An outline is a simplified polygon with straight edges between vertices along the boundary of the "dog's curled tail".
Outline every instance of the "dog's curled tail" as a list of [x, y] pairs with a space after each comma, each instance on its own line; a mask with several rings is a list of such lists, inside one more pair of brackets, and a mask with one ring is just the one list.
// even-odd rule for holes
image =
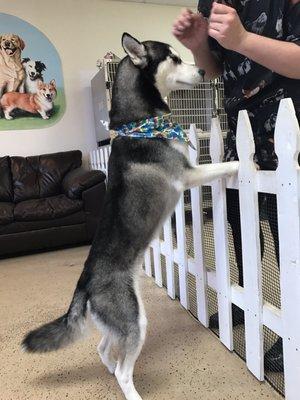
[[87, 306], [87, 294], [84, 289], [80, 289], [79, 285], [80, 281], [79, 281], [72, 300], [71, 304], [67, 313], [59, 318], [40, 327], [28, 333], [23, 340], [21, 346], [24, 351], [29, 352], [45, 352], [54, 351], [67, 346], [84, 335]]

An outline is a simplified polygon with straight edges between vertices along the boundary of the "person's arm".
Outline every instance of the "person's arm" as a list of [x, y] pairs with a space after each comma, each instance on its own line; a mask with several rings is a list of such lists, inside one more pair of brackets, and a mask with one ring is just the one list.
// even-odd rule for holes
[[184, 9], [174, 23], [172, 31], [173, 35], [187, 48], [192, 52], [196, 65], [205, 71], [205, 79], [214, 79], [222, 73], [222, 67], [216, 56], [211, 51], [208, 44], [208, 21], [200, 14], [195, 14], [190, 10]]
[[192, 52], [195, 62], [197, 66], [205, 71], [205, 79], [209, 79], [208, 80], [216, 78], [222, 74], [222, 66], [217, 57], [210, 49], [208, 43], [209, 42], [205, 42], [200, 48], [193, 51]]
[[227, 49], [235, 51], [243, 55], [269, 69], [281, 75], [294, 79], [300, 79], [300, 47], [295, 43], [286, 42], [261, 36], [247, 31], [243, 26], [235, 9], [225, 5], [214, 2], [209, 22], [208, 33], [210, 36], [217, 40], [220, 45]]
[[294, 43], [290, 43], [272, 39], [251, 33], [247, 33], [243, 41], [238, 47], [237, 51], [252, 60], [281, 75], [293, 79], [300, 79], [300, 46]]

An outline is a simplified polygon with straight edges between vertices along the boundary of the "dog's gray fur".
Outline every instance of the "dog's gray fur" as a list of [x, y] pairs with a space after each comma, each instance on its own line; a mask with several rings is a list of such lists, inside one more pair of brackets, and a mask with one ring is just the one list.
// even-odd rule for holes
[[[56, 350], [74, 341], [82, 331], [88, 308], [93, 319], [103, 334], [103, 338], [98, 347], [100, 357], [110, 372], [114, 373], [127, 400], [137, 400], [141, 399], [133, 384], [133, 373], [134, 365], [143, 345], [146, 331], [146, 319], [142, 302], [138, 290], [138, 273], [144, 253], [150, 242], [160, 229], [166, 217], [172, 213], [182, 191], [193, 186], [200, 185], [219, 177], [236, 173], [238, 166], [237, 162], [215, 164], [192, 167], [184, 154], [186, 146], [165, 139], [136, 139], [128, 137], [118, 137], [113, 140], [109, 165], [107, 193], [103, 216], [101, 220], [68, 312], [62, 317], [29, 333], [23, 341], [23, 348], [30, 352], [40, 352]], [[126, 33], [122, 40], [125, 51], [129, 54], [120, 64], [114, 86], [111, 116], [111, 128], [115, 128], [117, 124], [145, 118], [151, 109], [157, 115], [165, 114], [169, 109], [162, 97], [162, 91], [170, 90], [181, 85], [193, 85], [200, 82], [201, 78], [196, 67], [183, 65], [180, 59], [168, 45], [156, 42], [139, 42]], [[117, 359], [113, 358], [112, 348], [117, 350]], [[129, 100], [128, 107], [123, 106]]]

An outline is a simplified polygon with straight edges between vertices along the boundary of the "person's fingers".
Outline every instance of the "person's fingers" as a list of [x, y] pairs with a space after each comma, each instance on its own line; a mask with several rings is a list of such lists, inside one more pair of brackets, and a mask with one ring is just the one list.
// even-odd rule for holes
[[222, 23], [214, 22], [213, 22], [209, 24], [209, 29], [211, 29], [215, 30], [219, 32], [221, 29], [223, 25]]
[[214, 14], [229, 14], [227, 13], [232, 12], [233, 8], [228, 6], [227, 5], [214, 2], [212, 6], [212, 11], [210, 11]]
[[183, 36], [183, 32], [173, 29], [172, 32], [172, 33], [175, 37], [179, 38]]
[[218, 30], [212, 29], [210, 28], [208, 31], [208, 35], [213, 38], [217, 40], [219, 39], [221, 34], [220, 33]]
[[210, 15], [209, 22], [210, 23], [214, 22], [218, 22], [220, 23], [224, 22], [224, 15], [222, 14], [217, 14], [213, 13]]

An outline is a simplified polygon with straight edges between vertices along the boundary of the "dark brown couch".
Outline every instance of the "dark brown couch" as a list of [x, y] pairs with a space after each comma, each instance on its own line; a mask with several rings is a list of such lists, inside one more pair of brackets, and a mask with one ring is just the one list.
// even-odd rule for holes
[[105, 196], [105, 174], [99, 171], [89, 171], [82, 168], [82, 153], [78, 150], [58, 153], [27, 157], [0, 157], [0, 256], [13, 255], [30, 251], [50, 249], [68, 245], [90, 242], [95, 231]]

